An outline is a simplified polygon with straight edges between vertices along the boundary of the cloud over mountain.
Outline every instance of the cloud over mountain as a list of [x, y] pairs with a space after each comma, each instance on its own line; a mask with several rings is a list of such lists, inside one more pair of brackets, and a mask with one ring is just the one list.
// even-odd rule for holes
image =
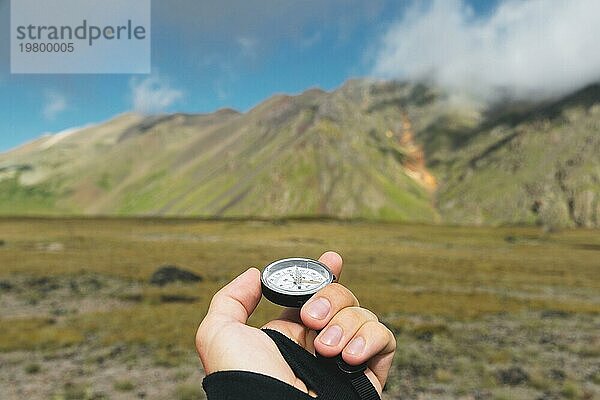
[[481, 95], [490, 96], [499, 88], [517, 96], [560, 94], [600, 79], [600, 53], [598, 49], [600, 2], [593, 0], [555, 0], [551, 1], [539, 0], [524, 1], [504, 0], [487, 16], [476, 16], [473, 10], [461, 0], [436, 0], [428, 3], [415, 2], [397, 22], [391, 25], [381, 38], [376, 50], [373, 72], [379, 76], [409, 79], [431, 79], [437, 83], [452, 88], [467, 88]]
[[45, 94], [45, 103], [43, 107], [42, 114], [46, 120], [52, 120], [56, 118], [56, 116], [68, 109], [68, 103], [66, 97], [62, 94], [55, 91], [47, 91]]
[[144, 79], [132, 78], [130, 82], [132, 102], [133, 110], [144, 113], [154, 113], [164, 111], [175, 103], [183, 98], [183, 91], [172, 87], [168, 80], [164, 76], [157, 74], [153, 74]]

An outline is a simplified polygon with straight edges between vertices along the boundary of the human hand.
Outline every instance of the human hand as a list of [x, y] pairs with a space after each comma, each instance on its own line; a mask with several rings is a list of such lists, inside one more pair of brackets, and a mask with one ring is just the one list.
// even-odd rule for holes
[[[336, 282], [320, 290], [300, 309], [286, 308], [279, 318], [266, 323], [263, 327], [281, 332], [311, 353], [317, 352], [324, 357], [334, 357], [341, 353], [344, 361], [351, 365], [357, 365], [367, 362], [368, 367], [365, 373], [380, 395], [387, 378], [396, 346], [394, 335], [377, 318], [371, 311], [360, 307], [357, 299], [348, 289]], [[240, 370], [264, 374], [280, 380], [310, 394], [306, 384], [297, 378], [280, 353], [275, 343], [260, 329], [245, 325], [261, 298], [260, 270], [250, 268], [216, 293], [212, 300], [207, 314], [199, 326], [196, 336], [196, 347], [206, 374], [227, 370]], [[326, 252], [319, 259], [339, 278], [342, 271], [342, 259], [336, 252]], [[323, 330], [317, 335], [317, 330]]]

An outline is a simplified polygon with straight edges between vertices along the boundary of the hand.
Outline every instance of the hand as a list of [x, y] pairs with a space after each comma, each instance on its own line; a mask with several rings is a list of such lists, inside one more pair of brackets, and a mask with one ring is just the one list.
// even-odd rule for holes
[[[380, 394], [387, 378], [396, 346], [394, 335], [368, 310], [360, 307], [357, 299], [348, 289], [336, 282], [320, 290], [300, 309], [286, 308], [280, 317], [267, 323], [262, 327], [279, 331], [312, 353], [317, 352], [326, 357], [332, 357], [342, 353], [343, 360], [352, 366], [367, 362], [368, 367], [365, 373]], [[196, 347], [206, 374], [226, 370], [239, 370], [255, 372], [276, 378], [312, 395], [302, 381], [298, 379], [283, 358], [274, 342], [258, 329], [245, 324], [261, 299], [260, 271], [255, 268], [250, 268], [216, 293], [213, 298], [206, 316], [199, 326], [196, 336]], [[335, 276], [340, 277], [342, 268], [342, 258], [335, 252], [326, 252], [318, 259], [330, 268]], [[318, 336], [315, 331], [323, 329]]]

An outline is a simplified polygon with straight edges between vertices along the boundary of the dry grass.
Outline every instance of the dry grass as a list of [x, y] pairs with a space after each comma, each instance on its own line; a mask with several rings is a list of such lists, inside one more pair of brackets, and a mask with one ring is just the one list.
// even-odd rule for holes
[[[52, 292], [40, 293], [39, 289], [17, 286], [29, 278], [54, 277], [60, 283], [79, 276], [97, 276], [106, 282], [122, 282], [114, 287], [107, 283], [101, 294], [123, 302], [124, 306], [107, 311], [90, 310], [57, 317], [0, 317], [0, 351], [45, 351], [77, 345], [103, 347], [122, 345], [151, 349], [156, 365], [171, 367], [193, 355], [193, 336], [213, 293], [225, 283], [250, 266], [262, 266], [275, 259], [292, 256], [318, 257], [321, 252], [330, 249], [340, 252], [346, 261], [342, 281], [353, 290], [363, 305], [372, 309], [393, 329], [406, 345], [396, 361], [400, 376], [390, 384], [391, 390], [403, 391], [402, 371], [407, 370], [440, 385], [452, 386], [455, 394], [471, 393], [477, 380], [493, 388], [497, 383], [491, 366], [515, 362], [515, 353], [505, 347], [494, 347], [477, 341], [494, 331], [488, 318], [502, 318], [506, 321], [518, 320], [529, 333], [550, 329], [541, 322], [522, 320], [526, 315], [547, 315], [552, 318], [597, 318], [600, 313], [600, 235], [595, 231], [578, 230], [549, 233], [533, 228], [480, 228], [328, 221], [212, 221], [157, 219], [1, 219], [0, 224], [0, 280], [17, 285], [8, 292], [24, 300], [52, 296]], [[175, 264], [200, 274], [204, 281], [188, 285], [176, 284], [158, 288], [146, 283], [156, 268], [165, 264]], [[565, 351], [587, 360], [597, 356], [597, 341], [585, 342], [585, 336]], [[257, 326], [277, 314], [279, 308], [263, 300], [250, 321]], [[540, 391], [551, 382], [541, 364], [533, 364], [531, 386]], [[556, 392], [575, 399], [581, 394], [577, 377], [565, 382]], [[455, 361], [441, 365], [421, 353], [430, 344]], [[461, 323], [483, 331], [474, 334], [469, 350], [463, 344]]]
[[[148, 219], [0, 219], [0, 231], [5, 244], [0, 250], [1, 277], [8, 278], [16, 274], [31, 276], [67, 276], [92, 273], [145, 283], [157, 267], [164, 264], [177, 264], [203, 275], [205, 281], [192, 285], [173, 285], [160, 289], [143, 284], [135, 294], [114, 293], [137, 300], [131, 307], [114, 311], [84, 315], [53, 324], [38, 320], [17, 321], [10, 326], [22, 325], [21, 330], [38, 332], [41, 337], [20, 338], [9, 329], [0, 334], [0, 348], [6, 349], [51, 344], [69, 344], [87, 335], [99, 336], [103, 342], [177, 343], [189, 345], [195, 326], [202, 317], [212, 294], [223, 284], [249, 266], [261, 266], [274, 259], [295, 255], [317, 257], [323, 250], [336, 249], [346, 258], [342, 281], [355, 291], [362, 303], [384, 317], [400, 314], [435, 315], [456, 318], [470, 318], [493, 313], [548, 309], [579, 313], [600, 313], [598, 299], [600, 260], [600, 236], [594, 231], [569, 231], [547, 234], [533, 228], [497, 228], [436, 227], [417, 225], [301, 221], [293, 222], [236, 221], [230, 222]], [[267, 305], [259, 308], [252, 322], [260, 323], [273, 315], [275, 307]], [[188, 299], [193, 304], [162, 304], [161, 299], [165, 294]]]

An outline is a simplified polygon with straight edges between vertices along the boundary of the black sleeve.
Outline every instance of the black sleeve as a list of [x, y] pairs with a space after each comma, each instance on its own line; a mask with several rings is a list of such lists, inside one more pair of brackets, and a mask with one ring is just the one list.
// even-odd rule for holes
[[[316, 392], [320, 400], [360, 400], [361, 398], [357, 393], [347, 375], [340, 372], [338, 368], [333, 368], [322, 360], [312, 354], [279, 332], [263, 328], [264, 333], [268, 335], [276, 344], [281, 354], [299, 379], [305, 383], [308, 388]], [[206, 376], [203, 381], [203, 386], [209, 400], [314, 400], [314, 398], [287, 383], [266, 375], [244, 371], [219, 371]], [[370, 388], [372, 395], [365, 398], [372, 399], [380, 399], [368, 379], [364, 378]]]
[[242, 400], [240, 399], [257, 400], [314, 400], [314, 398], [292, 386], [286, 383], [266, 375], [251, 372], [241, 371], [221, 371], [210, 374], [203, 379], [203, 386], [209, 400]]

